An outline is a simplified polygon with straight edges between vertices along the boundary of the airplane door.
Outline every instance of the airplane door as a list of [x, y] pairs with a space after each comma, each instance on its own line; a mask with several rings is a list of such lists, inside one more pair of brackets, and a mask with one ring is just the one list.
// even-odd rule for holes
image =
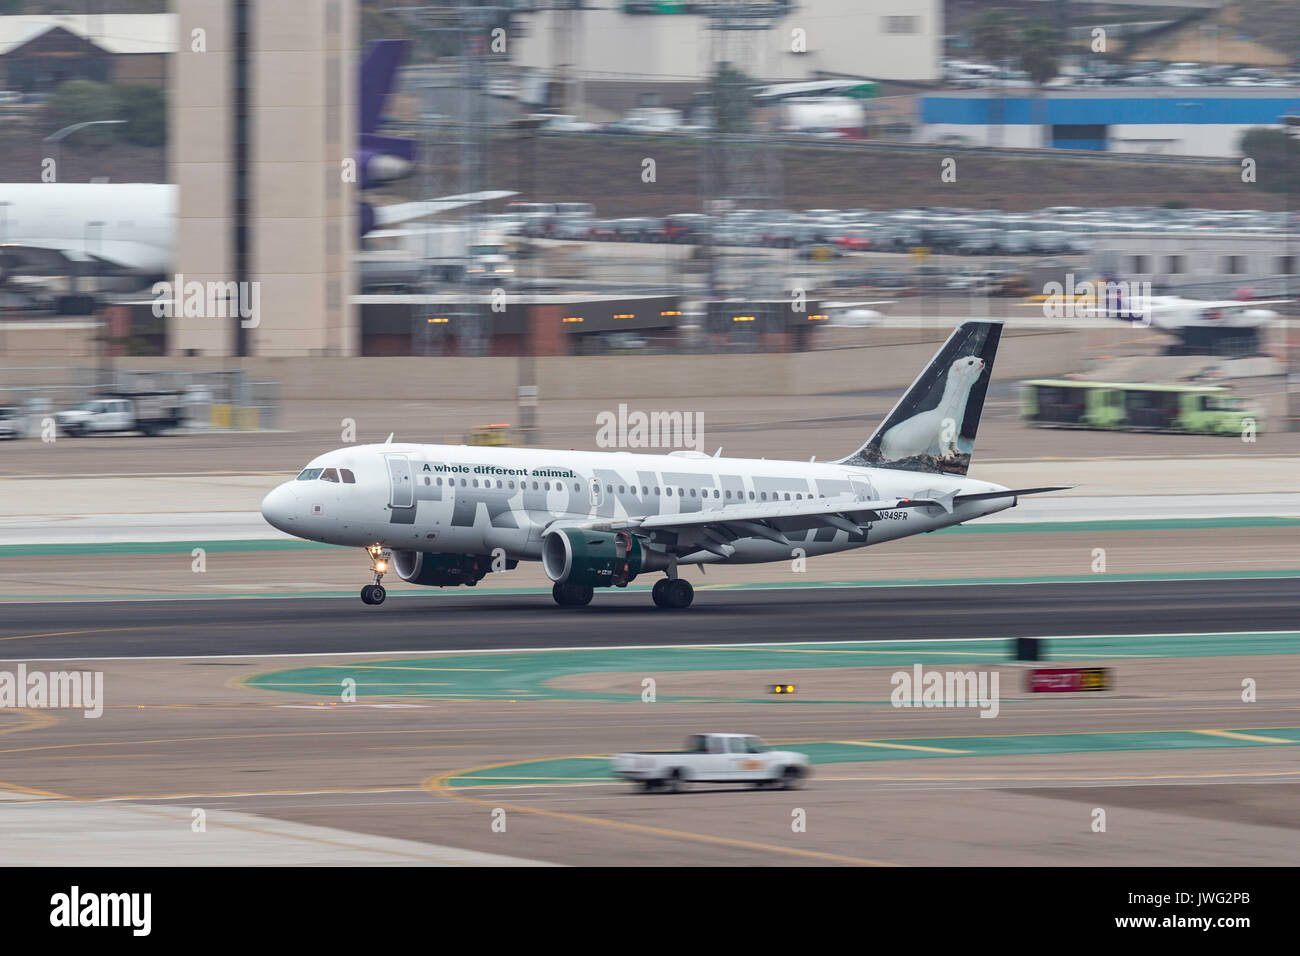
[[855, 498], [860, 501], [869, 501], [874, 499], [874, 490], [871, 485], [866, 479], [859, 476], [849, 476], [850, 485]]
[[390, 483], [390, 505], [395, 508], [405, 508], [413, 506], [413, 486], [410, 463], [406, 457], [401, 455], [387, 455]]

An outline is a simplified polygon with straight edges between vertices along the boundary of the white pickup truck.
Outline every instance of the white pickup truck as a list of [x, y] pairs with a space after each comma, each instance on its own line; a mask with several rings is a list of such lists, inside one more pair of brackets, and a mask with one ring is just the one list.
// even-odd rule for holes
[[179, 392], [135, 393], [129, 397], [122, 395], [109, 395], [87, 401], [73, 409], [57, 412], [55, 418], [57, 427], [63, 434], [74, 437], [79, 436], [139, 431], [148, 436], [156, 436], [166, 429], [177, 427], [182, 423], [183, 397]]
[[794, 789], [810, 772], [808, 757], [798, 752], [771, 750], [757, 737], [751, 735], [725, 733], [721, 734], [696, 734], [689, 737], [682, 751], [628, 753], [617, 754], [612, 757], [612, 772], [617, 777], [640, 783], [647, 792], [663, 788], [677, 793], [689, 782], [714, 783], [746, 782], [757, 788], [771, 785]]

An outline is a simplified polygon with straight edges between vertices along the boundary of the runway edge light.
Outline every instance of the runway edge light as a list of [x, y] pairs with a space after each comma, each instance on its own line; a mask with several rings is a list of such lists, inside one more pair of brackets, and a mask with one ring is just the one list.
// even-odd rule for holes
[[770, 685], [769, 686], [772, 694], [790, 695], [795, 693], [795, 686], [791, 683], [779, 683]]

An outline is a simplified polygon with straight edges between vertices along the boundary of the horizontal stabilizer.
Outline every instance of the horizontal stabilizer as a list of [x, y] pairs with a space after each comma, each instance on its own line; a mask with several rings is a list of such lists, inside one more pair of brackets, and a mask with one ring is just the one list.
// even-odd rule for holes
[[960, 502], [995, 499], [999, 498], [1037, 494], [1071, 489], [1075, 486], [1048, 486], [1039, 488], [1017, 489], [1009, 489], [1005, 491], [977, 493], [973, 494], [957, 495], [955, 501]]

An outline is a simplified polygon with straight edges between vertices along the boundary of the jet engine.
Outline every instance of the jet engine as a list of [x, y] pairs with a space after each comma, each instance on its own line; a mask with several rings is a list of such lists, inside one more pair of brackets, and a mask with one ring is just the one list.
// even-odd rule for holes
[[[474, 586], [492, 570], [493, 558], [489, 555], [440, 554], [426, 552], [395, 550], [393, 554], [393, 569], [402, 580], [419, 585], [442, 587], [463, 585]], [[508, 571], [514, 569], [519, 562], [514, 559], [506, 559], [505, 566]]]
[[610, 532], [590, 531], [574, 528], [553, 528], [544, 533], [542, 540], [542, 560], [544, 569], [551, 581], [596, 587], [624, 587], [641, 572], [667, 569], [669, 562], [668, 555], [644, 547], [639, 539], [627, 532]]

